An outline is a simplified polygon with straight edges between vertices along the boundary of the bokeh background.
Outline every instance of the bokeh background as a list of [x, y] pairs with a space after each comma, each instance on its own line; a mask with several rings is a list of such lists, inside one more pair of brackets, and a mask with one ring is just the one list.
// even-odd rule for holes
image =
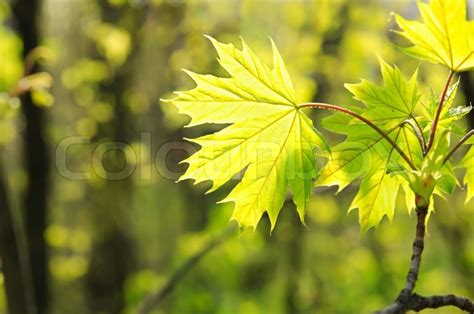
[[[271, 235], [267, 217], [263, 217], [256, 231], [238, 232], [234, 222], [229, 223], [233, 204], [217, 204], [236, 182], [205, 196], [206, 184], [193, 186], [191, 182], [174, 182], [187, 166], [179, 163], [194, 147], [182, 141], [182, 137], [192, 137], [214, 130], [217, 126], [181, 127], [189, 120], [158, 99], [172, 96], [171, 91], [188, 89], [194, 84], [180, 69], [185, 68], [201, 73], [224, 74], [217, 64], [215, 52], [202, 34], [209, 34], [221, 41], [240, 44], [239, 35], [266, 61], [271, 62], [270, 35], [284, 57], [301, 102], [317, 100], [339, 104], [356, 104], [342, 83], [356, 82], [362, 77], [380, 82], [377, 54], [410, 76], [418, 66], [423, 87], [438, 93], [448, 72], [440, 66], [421, 63], [402, 54], [392, 44], [403, 43], [391, 30], [396, 28], [390, 12], [395, 11], [414, 19], [418, 14], [415, 1], [248, 1], [184, 1], [0, 0], [0, 104], [1, 196], [8, 197], [2, 204], [2, 234], [15, 233], [18, 241], [2, 235], [2, 275], [0, 279], [0, 313], [6, 313], [5, 276], [17, 276], [25, 256], [14, 252], [28, 252], [35, 299], [40, 314], [129, 313], [139, 312], [192, 314], [367, 313], [391, 302], [404, 282], [410, 256], [415, 221], [404, 208], [402, 198], [393, 223], [384, 219], [379, 228], [361, 236], [356, 212], [346, 213], [355, 191], [354, 186], [334, 196], [335, 188], [318, 190], [311, 201], [307, 215], [307, 228], [300, 224], [293, 203], [287, 202]], [[474, 201], [464, 206], [465, 191], [460, 189], [447, 200], [436, 198], [436, 214], [432, 217], [417, 291], [423, 294], [459, 293], [474, 298]], [[462, 92], [455, 100], [461, 104], [474, 101], [474, 75], [462, 75]], [[29, 86], [20, 99], [13, 97], [19, 81]], [[461, 123], [474, 128], [474, 113]], [[312, 112], [315, 124], [328, 113]], [[110, 174], [125, 172], [131, 174], [115, 181]], [[23, 290], [8, 299], [21, 303]], [[171, 282], [180, 268], [188, 273]], [[182, 268], [194, 256], [198, 263]], [[32, 77], [23, 80], [25, 66]], [[437, 313], [459, 313], [445, 308]], [[333, 142], [342, 138], [326, 134]], [[469, 1], [469, 12], [474, 11], [473, 1]], [[8, 264], [13, 272], [4, 273]]]

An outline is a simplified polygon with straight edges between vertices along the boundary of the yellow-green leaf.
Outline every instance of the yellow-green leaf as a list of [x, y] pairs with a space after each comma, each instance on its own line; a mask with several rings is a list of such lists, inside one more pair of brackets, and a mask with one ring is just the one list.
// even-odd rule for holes
[[[338, 186], [338, 192], [356, 180], [362, 179], [358, 192], [349, 209], [358, 209], [361, 228], [365, 231], [378, 225], [385, 215], [391, 220], [393, 216], [395, 203], [400, 186], [409, 184], [406, 178], [397, 174], [402, 174], [409, 169], [402, 168], [407, 165], [402, 161], [400, 156], [387, 141], [371, 128], [350, 117], [337, 113], [323, 120], [323, 126], [334, 132], [346, 135], [346, 139], [332, 148], [327, 164], [321, 169], [317, 181], [317, 185], [324, 186]], [[380, 59], [381, 69], [384, 84], [380, 85], [364, 80], [356, 84], [345, 84], [346, 88], [353, 94], [355, 99], [365, 104], [364, 108], [350, 108], [372, 121], [387, 132], [388, 136], [400, 147], [415, 164], [421, 163], [422, 157], [422, 151], [413, 130], [407, 125], [400, 126], [406, 119], [413, 119], [415, 109], [419, 103], [420, 97], [416, 80], [417, 76], [416, 72], [407, 80], [399, 70]]]
[[184, 161], [190, 165], [180, 180], [193, 179], [197, 183], [209, 180], [213, 182], [209, 192], [219, 188], [244, 169], [244, 174], [240, 181], [222, 202], [234, 202], [235, 206], [232, 218], [236, 220], [242, 228], [249, 226], [255, 228], [262, 215], [267, 212], [273, 228], [284, 202], [288, 187], [292, 189], [294, 201], [301, 219], [304, 219], [305, 208], [312, 190], [312, 182], [316, 174], [314, 155], [313, 151], [314, 147], [326, 148], [324, 141], [314, 128], [311, 121], [297, 106], [294, 89], [284, 64], [273, 42], [273, 70], [259, 59], [242, 40], [243, 50], [238, 50], [231, 44], [223, 44], [208, 36], [218, 53], [220, 65], [230, 74], [228, 78], [197, 74], [186, 71], [197, 85], [194, 89], [183, 92], [176, 92], [178, 96], [170, 101], [177, 106], [179, 112], [191, 117], [190, 126], [208, 123], [231, 124], [220, 131], [191, 140], [201, 146], [200, 150]]
[[402, 30], [401, 35], [413, 43], [412, 47], [402, 48], [406, 53], [416, 58], [428, 60], [434, 63], [442, 64], [454, 71], [458, 72], [470, 70], [474, 68], [474, 22], [466, 19], [466, 1], [462, 0], [431, 0], [430, 5], [419, 1], [418, 5], [423, 22], [413, 21], [409, 21], [396, 14], [396, 19], [397, 23]]
[[349, 210], [357, 208], [359, 209], [359, 221], [363, 232], [379, 224], [382, 218], [386, 215], [388, 216], [389, 220], [392, 220], [394, 214], [396, 199], [400, 185], [400, 181], [386, 173], [385, 169], [382, 168], [369, 176], [364, 177], [360, 185], [359, 190], [350, 207]]
[[408, 81], [397, 67], [392, 67], [381, 58], [379, 58], [384, 85], [380, 86], [364, 79], [360, 83], [354, 84], [345, 84], [345, 87], [353, 94], [355, 99], [361, 101], [366, 105], [368, 110], [364, 111], [364, 116], [370, 119], [380, 125], [390, 122], [392, 126], [397, 125], [408, 118], [412, 116], [414, 110], [420, 99], [420, 94], [418, 93], [417, 74], [417, 70]]

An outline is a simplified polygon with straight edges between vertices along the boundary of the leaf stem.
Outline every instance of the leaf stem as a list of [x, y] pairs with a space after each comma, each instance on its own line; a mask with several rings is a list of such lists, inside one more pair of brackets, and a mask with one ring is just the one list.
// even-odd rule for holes
[[452, 149], [448, 152], [443, 161], [443, 164], [447, 162], [452, 155], [474, 134], [474, 129], [472, 129], [462, 137], [459, 142], [454, 145]]
[[424, 134], [421, 132], [422, 128], [418, 121], [413, 114], [410, 114], [410, 118], [414, 121], [421, 133]]
[[408, 124], [412, 128], [414, 133], [417, 138], [421, 148], [423, 155], [425, 155], [426, 149], [426, 143], [420, 127], [419, 128], [419, 124], [416, 121], [416, 119], [406, 119], [399, 125], [401, 126], [405, 126], [403, 125]]
[[428, 153], [432, 146], [434, 142], [435, 135], [442, 109], [446, 99], [447, 92], [455, 72], [451, 70], [446, 81], [440, 100], [430, 133], [430, 135], [427, 146], [426, 153]]
[[401, 157], [405, 160], [412, 170], [418, 170], [414, 164], [410, 159], [393, 140], [393, 139], [388, 136], [388, 134], [370, 120], [355, 112], [349, 109], [339, 106], [331, 104], [321, 103], [304, 103], [299, 105], [298, 104], [298, 108], [305, 108], [309, 107], [314, 108], [337, 111], [354, 117], [363, 122], [377, 132], [399, 153]]

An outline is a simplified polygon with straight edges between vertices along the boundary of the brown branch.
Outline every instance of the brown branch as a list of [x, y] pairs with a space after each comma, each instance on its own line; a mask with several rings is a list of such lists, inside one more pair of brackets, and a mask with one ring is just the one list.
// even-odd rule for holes
[[417, 219], [416, 232], [415, 239], [413, 243], [413, 251], [411, 259], [411, 263], [407, 277], [406, 284], [404, 288], [400, 293], [398, 299], [403, 300], [410, 297], [412, 294], [416, 284], [420, 267], [422, 254], [424, 249], [425, 223], [428, 210], [428, 206], [422, 207], [417, 206], [416, 211], [417, 215]]
[[474, 302], [465, 297], [457, 296], [451, 294], [442, 296], [435, 295], [426, 297], [413, 293], [417, 281], [420, 268], [422, 254], [424, 249], [424, 239], [426, 227], [425, 222], [428, 212], [428, 206], [417, 206], [416, 210], [417, 214], [416, 236], [413, 245], [413, 251], [409, 270], [405, 286], [401, 291], [395, 302], [374, 313], [377, 314], [403, 314], [410, 310], [419, 311], [429, 308], [437, 308], [445, 306], [454, 306], [469, 313], [474, 314]]
[[150, 313], [150, 311], [160, 305], [163, 300], [173, 291], [176, 286], [195, 265], [208, 253], [213, 249], [224, 242], [229, 239], [234, 232], [235, 228], [233, 226], [228, 228], [219, 236], [209, 241], [201, 250], [191, 257], [179, 268], [172, 274], [164, 285], [157, 291], [146, 298], [137, 313], [142, 314]]
[[417, 294], [413, 294], [411, 299], [409, 308], [410, 310], [419, 311], [429, 308], [438, 308], [446, 306], [454, 306], [460, 309], [469, 313], [474, 313], [474, 303], [466, 297], [456, 296], [451, 294], [447, 295], [440, 296], [436, 295], [427, 297], [421, 296]]
[[427, 297], [421, 296], [415, 293], [410, 298], [407, 302], [401, 302], [397, 301], [385, 308], [375, 313], [378, 314], [400, 314], [405, 313], [410, 310], [417, 311], [417, 312], [428, 308], [435, 309], [446, 306], [453, 306], [458, 308], [468, 313], [474, 313], [474, 303], [466, 297], [456, 296], [451, 294], [447, 295], [436, 295]]
[[474, 135], [474, 129], [472, 129], [462, 137], [458, 143], [453, 146], [453, 147], [448, 153], [445, 157], [443, 161], [443, 164], [447, 162], [452, 155], [466, 142], [470, 137]]
[[450, 71], [443, 90], [434, 120], [432, 126], [426, 150], [426, 154], [429, 151], [434, 143], [434, 140], [437, 127], [441, 112], [446, 99], [447, 94], [450, 84], [455, 73], [454, 71]]

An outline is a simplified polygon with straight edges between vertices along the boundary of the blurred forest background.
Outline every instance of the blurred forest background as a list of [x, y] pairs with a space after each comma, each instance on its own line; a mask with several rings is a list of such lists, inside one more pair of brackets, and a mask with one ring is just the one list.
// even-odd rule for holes
[[[204, 195], [205, 185], [192, 186], [192, 182], [173, 183], [186, 166], [178, 163], [195, 148], [180, 139], [206, 133], [205, 127], [182, 129], [188, 119], [158, 99], [170, 97], [173, 90], [183, 90], [194, 86], [181, 68], [203, 73], [223, 74], [205, 34], [239, 46], [239, 34], [265, 60], [271, 63], [270, 35], [284, 57], [301, 102], [317, 100], [339, 104], [355, 104], [342, 83], [356, 82], [362, 77], [380, 82], [376, 53], [392, 64], [396, 63], [408, 76], [421, 64], [403, 55], [391, 44], [399, 41], [390, 30], [395, 28], [391, 10], [411, 18], [419, 16], [415, 1], [249, 1], [170, 1], [12, 0], [0, 0], [0, 206], [0, 245], [3, 274], [0, 278], [0, 313], [7, 312], [7, 291], [13, 313], [27, 313], [28, 304], [35, 303], [39, 314], [128, 313], [214, 313], [231, 314], [367, 313], [392, 301], [404, 282], [410, 255], [415, 222], [405, 210], [399, 210], [392, 224], [385, 219], [379, 228], [360, 236], [357, 213], [345, 213], [355, 192], [351, 188], [335, 196], [335, 189], [320, 190], [312, 199], [307, 216], [307, 229], [300, 223], [291, 201], [286, 204], [278, 224], [270, 236], [268, 219], [264, 217], [256, 232], [246, 231], [240, 235], [234, 223], [229, 223], [233, 205], [215, 205], [227, 191]], [[451, 292], [474, 297], [474, 201], [464, 206], [465, 191], [460, 190], [447, 200], [436, 199], [436, 213], [431, 220], [418, 291], [428, 295]], [[448, 74], [442, 67], [423, 63], [419, 68], [424, 87], [438, 89]], [[161, 303], [160, 290], [184, 263], [201, 251], [204, 256], [181, 280], [177, 280]], [[474, 75], [462, 75], [462, 94], [455, 100], [460, 103], [474, 102]], [[474, 113], [465, 124], [474, 128]], [[314, 112], [315, 121], [327, 114]], [[31, 286], [22, 275], [31, 274]], [[474, 9], [472, 0], [468, 1], [470, 15]], [[458, 313], [447, 309], [436, 313]]]

